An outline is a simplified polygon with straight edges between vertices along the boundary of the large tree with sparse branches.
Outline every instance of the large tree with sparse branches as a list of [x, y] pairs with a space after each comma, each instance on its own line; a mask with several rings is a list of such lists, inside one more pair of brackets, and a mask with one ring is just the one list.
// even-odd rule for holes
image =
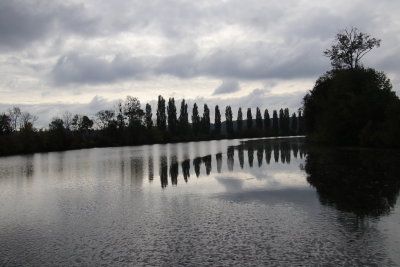
[[381, 40], [374, 38], [372, 38], [367, 34], [359, 32], [357, 28], [352, 27], [351, 29], [346, 29], [336, 35], [335, 42], [330, 49], [325, 50], [323, 54], [331, 60], [331, 64], [334, 69], [352, 69], [360, 67], [360, 60], [369, 52], [375, 47], [379, 47]]

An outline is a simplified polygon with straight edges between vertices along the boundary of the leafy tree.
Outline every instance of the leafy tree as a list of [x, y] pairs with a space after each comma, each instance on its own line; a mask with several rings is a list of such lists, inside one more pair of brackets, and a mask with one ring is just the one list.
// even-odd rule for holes
[[218, 136], [219, 135], [221, 134], [221, 117], [220, 110], [218, 105], [216, 105], [215, 108], [215, 119], [214, 126], [215, 132]]
[[12, 131], [15, 132], [18, 130], [19, 120], [21, 116], [21, 109], [19, 107], [15, 107], [14, 105], [14, 107], [9, 109], [8, 111], [8, 115], [11, 121], [11, 123]]
[[257, 128], [262, 129], [263, 126], [263, 122], [261, 112], [259, 108], [257, 106], [256, 111], [256, 124]]
[[331, 48], [324, 51], [324, 55], [329, 58], [330, 58], [332, 67], [335, 69], [344, 69], [348, 68], [351, 69], [355, 68], [360, 67], [360, 61], [363, 56], [372, 50], [375, 46], [379, 48], [381, 40], [374, 38], [372, 38], [367, 34], [359, 32], [358, 29], [353, 27], [350, 30], [346, 29], [336, 35], [335, 40], [336, 42]]
[[150, 104], [148, 103], [146, 104], [145, 113], [145, 122], [147, 129], [151, 129], [153, 126], [152, 113], [152, 109]]
[[164, 98], [160, 95], [158, 98], [157, 110], [156, 114], [156, 118], [157, 126], [159, 130], [164, 131], [166, 130], [166, 115], [165, 111], [166, 111]]
[[20, 119], [20, 130], [23, 129], [33, 129], [33, 125], [36, 120], [37, 122], [38, 117], [29, 113], [30, 112], [21, 112]]
[[1, 114], [0, 115], [0, 136], [5, 135], [9, 135], [12, 131], [11, 120], [9, 116], [7, 114], [3, 113]]
[[181, 102], [180, 112], [178, 126], [179, 124], [179, 131], [181, 135], [185, 135], [188, 133], [189, 127], [189, 121], [188, 110], [188, 106], [184, 99]]
[[303, 99], [304, 107], [304, 116], [306, 120], [306, 128], [309, 138], [314, 141], [344, 145], [386, 145], [399, 146], [398, 137], [400, 133], [400, 128], [398, 122], [399, 115], [394, 115], [400, 106], [400, 100], [392, 90], [392, 86], [389, 80], [384, 73], [375, 71], [374, 69], [367, 69], [359, 67], [354, 69], [345, 69], [329, 71], [318, 79], [314, 87]]
[[202, 132], [206, 134], [208, 134], [210, 130], [210, 111], [207, 105], [208, 104], [204, 104], [204, 107], [203, 116], [201, 120], [202, 124]]
[[[101, 128], [99, 129], [105, 129], [107, 128], [113, 123], [115, 115], [115, 111], [113, 110], [102, 110], [98, 112], [95, 115], [97, 119], [96, 120], [97, 125]], [[65, 121], [66, 121], [63, 116], [64, 123], [67, 124]], [[70, 123], [68, 123], [69, 126], [72, 122], [72, 118]], [[67, 127], [70, 128], [70, 126]]]
[[226, 122], [226, 129], [228, 134], [231, 135], [233, 134], [233, 119], [232, 110], [230, 106], [228, 105], [226, 108], [225, 112]]
[[170, 132], [175, 134], [177, 131], [177, 113], [176, 109], [175, 102], [174, 98], [169, 98], [167, 109], [168, 119], [168, 129]]
[[192, 126], [194, 134], [197, 134], [199, 132], [200, 128], [201, 121], [198, 110], [198, 107], [196, 103], [194, 103], [192, 113]]
[[271, 121], [268, 109], [265, 109], [264, 114], [264, 125], [265, 131], [267, 135], [271, 134]]
[[243, 127], [243, 116], [241, 107], [240, 106], [238, 110], [237, 121], [237, 129], [239, 132], [242, 131]]
[[65, 127], [64, 129], [64, 123], [62, 119], [57, 117], [53, 118], [49, 125], [49, 131], [64, 131]]
[[251, 108], [248, 108], [247, 111], [247, 127], [248, 129], [252, 128], [253, 122], [251, 110]]
[[81, 116], [81, 117], [79, 121], [79, 130], [82, 131], [87, 131], [92, 128], [94, 123], [93, 120], [89, 119], [90, 118], [85, 115]]
[[69, 131], [70, 129], [71, 131], [71, 125], [73, 117], [73, 114], [71, 112], [67, 111], [65, 111], [62, 115], [62, 121], [63, 119], [65, 129]]
[[142, 125], [143, 117], [145, 112], [141, 109], [141, 105], [139, 99], [135, 97], [127, 96], [127, 97], [124, 104], [124, 114], [128, 119], [129, 126], [137, 126]]
[[[125, 121], [124, 108], [122, 100], [119, 100], [116, 107], [117, 113], [117, 127], [121, 130], [125, 128]], [[74, 124], [77, 125], [77, 123]]]

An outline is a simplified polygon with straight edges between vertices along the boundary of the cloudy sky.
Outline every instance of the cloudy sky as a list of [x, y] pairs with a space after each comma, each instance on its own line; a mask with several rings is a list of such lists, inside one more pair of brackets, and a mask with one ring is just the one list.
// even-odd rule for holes
[[240, 105], [244, 108], [257, 106], [270, 109], [288, 107], [294, 111], [300, 106], [302, 96], [311, 88], [318, 76], [330, 69], [329, 60], [322, 56], [322, 51], [330, 47], [337, 32], [353, 26], [383, 41], [381, 46], [366, 56], [363, 64], [386, 72], [391, 79], [398, 96], [400, 91], [400, 0], [371, 1], [325, 0], [319, 1], [283, 0], [208, 0], [202, 1], [156, 0], [74, 0], [70, 1], [0, 0], [0, 113], [16, 105], [39, 116], [39, 124], [46, 125], [52, 116], [60, 115], [65, 111], [92, 115], [100, 109], [112, 108], [116, 100], [130, 95], [138, 97], [143, 104], [155, 100], [160, 94], [166, 97], [185, 98], [192, 102], [224, 105], [231, 104], [235, 111]]

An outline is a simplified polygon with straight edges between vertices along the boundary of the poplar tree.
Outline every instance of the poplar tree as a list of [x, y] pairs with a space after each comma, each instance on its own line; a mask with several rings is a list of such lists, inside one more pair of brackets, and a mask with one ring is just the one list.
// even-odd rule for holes
[[241, 107], [240, 106], [238, 110], [237, 121], [237, 129], [238, 131], [242, 131], [243, 127], [243, 116]]
[[257, 128], [262, 129], [263, 126], [263, 122], [261, 112], [259, 108], [257, 106], [256, 111], [256, 124]]
[[177, 114], [176, 109], [175, 102], [174, 98], [169, 98], [167, 109], [168, 119], [168, 128], [169, 132], [174, 133], [176, 133], [177, 129]]
[[146, 105], [145, 112], [145, 121], [147, 129], [151, 129], [153, 126], [152, 114], [152, 110], [151, 105], [147, 103]]
[[215, 108], [215, 121], [214, 125], [215, 133], [218, 135], [220, 135], [221, 131], [221, 117], [220, 110], [218, 105], [216, 105]]
[[183, 99], [181, 102], [180, 112], [178, 124], [179, 129], [179, 133], [182, 135], [186, 135], [188, 132], [189, 127], [188, 110], [187, 112], [188, 106], [185, 100]]
[[196, 103], [195, 102], [193, 107], [192, 114], [192, 126], [194, 134], [197, 134], [199, 132], [200, 128], [200, 122], [201, 122], [198, 110], [198, 107]]
[[251, 108], [248, 108], [247, 111], [247, 127], [248, 129], [252, 128], [253, 124], [252, 114], [251, 112]]
[[165, 104], [165, 99], [160, 95], [158, 98], [157, 110], [156, 117], [157, 126], [159, 130], [164, 131], [166, 130], [166, 125], [167, 119], [166, 121]]
[[279, 123], [278, 114], [276, 110], [273, 110], [273, 121], [272, 119], [273, 125], [273, 135], [277, 136], [279, 132]]
[[269, 135], [271, 132], [271, 122], [269, 113], [268, 109], [265, 109], [264, 114], [264, 128], [267, 135]]
[[228, 134], [231, 135], [233, 134], [233, 121], [232, 110], [230, 106], [228, 105], [226, 108], [225, 112], [226, 122], [226, 129]]
[[291, 133], [295, 135], [297, 135], [298, 131], [298, 122], [297, 118], [296, 113], [293, 113], [291, 119]]
[[203, 116], [201, 120], [202, 128], [202, 132], [206, 134], [209, 134], [210, 128], [210, 111], [207, 105], [208, 104], [204, 104], [204, 107]]

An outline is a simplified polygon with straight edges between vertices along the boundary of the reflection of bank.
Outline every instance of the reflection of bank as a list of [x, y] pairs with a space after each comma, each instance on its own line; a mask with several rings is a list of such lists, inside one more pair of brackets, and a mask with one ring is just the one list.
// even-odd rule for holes
[[400, 177], [398, 174], [397, 166], [400, 161], [400, 156], [394, 152], [390, 151], [359, 150], [309, 149], [306, 161], [305, 169], [308, 175], [307, 180], [310, 184], [316, 188], [321, 204], [333, 206], [339, 210], [353, 213], [360, 217], [368, 216], [377, 217], [383, 215], [388, 215], [396, 203], [400, 188]]
[[[232, 173], [235, 169], [235, 156], [237, 155], [240, 168], [243, 169], [245, 165], [245, 157], [247, 156], [247, 166], [251, 168], [257, 165], [259, 169], [265, 164], [269, 165], [271, 162], [272, 152], [274, 155], [275, 163], [290, 164], [291, 153], [296, 159], [299, 151], [303, 151], [300, 155], [302, 157], [304, 152], [303, 139], [291, 138], [286, 139], [261, 139], [244, 141], [240, 145], [227, 147], [226, 156], [226, 165], [223, 164], [223, 153], [215, 153], [216, 167], [217, 173], [222, 173], [225, 165], [228, 171]], [[201, 176], [201, 169], [205, 170], [205, 175], [210, 175], [212, 171], [212, 164], [213, 156], [211, 155], [200, 157], [196, 157], [191, 160], [186, 158], [180, 163], [183, 178], [186, 183], [190, 175], [190, 166], [192, 162], [195, 175], [197, 178]], [[168, 186], [168, 172], [171, 179], [171, 185], [177, 185], [179, 176], [179, 163], [177, 158], [174, 154], [169, 157], [170, 158], [168, 167], [168, 159], [167, 155], [161, 156], [159, 161], [160, 167], [160, 175], [161, 185], [163, 188]], [[257, 158], [256, 165], [255, 165], [254, 161], [255, 153]], [[265, 155], [265, 163], [264, 160], [264, 153]]]

